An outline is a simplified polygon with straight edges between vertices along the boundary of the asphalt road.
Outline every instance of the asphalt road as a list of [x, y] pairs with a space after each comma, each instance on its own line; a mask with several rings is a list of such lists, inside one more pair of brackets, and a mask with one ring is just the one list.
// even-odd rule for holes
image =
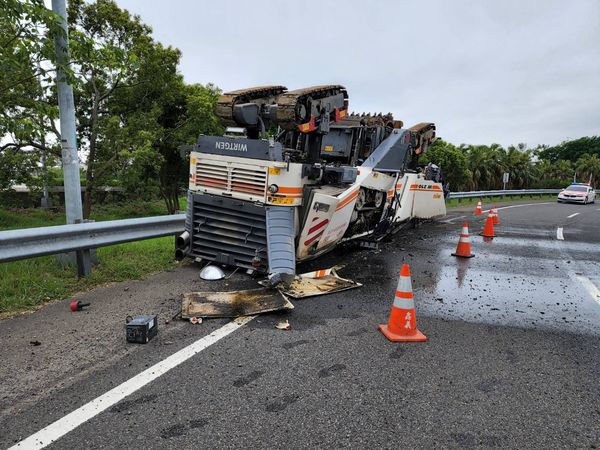
[[[594, 448], [600, 445], [600, 291], [600, 205], [565, 205], [552, 202], [501, 209], [497, 238], [487, 244], [477, 235], [483, 224], [468, 211], [452, 210], [446, 219], [399, 233], [375, 251], [345, 248], [304, 266], [306, 270], [344, 264], [341, 274], [364, 284], [360, 289], [295, 302], [293, 312], [261, 315], [55, 441], [49, 448], [274, 448], [445, 447]], [[227, 320], [207, 320], [199, 326], [170, 318], [178, 311], [180, 294], [193, 290], [231, 290], [256, 286], [255, 282], [238, 273], [226, 281], [208, 283], [198, 279], [198, 266], [190, 265], [140, 281], [119, 283], [76, 296], [93, 304], [86, 313], [68, 312], [68, 300], [50, 305], [35, 313], [0, 322], [0, 447], [9, 447], [226, 324]], [[427, 343], [395, 344], [387, 341], [376, 328], [387, 319], [401, 263], [411, 263], [419, 327], [430, 339]], [[158, 313], [161, 317], [159, 335], [147, 345], [125, 344], [124, 319], [127, 314]], [[461, 260], [451, 257], [464, 219], [470, 220], [474, 258]], [[292, 330], [276, 330], [273, 325], [288, 318]], [[562, 240], [557, 239], [557, 228], [562, 228]]]

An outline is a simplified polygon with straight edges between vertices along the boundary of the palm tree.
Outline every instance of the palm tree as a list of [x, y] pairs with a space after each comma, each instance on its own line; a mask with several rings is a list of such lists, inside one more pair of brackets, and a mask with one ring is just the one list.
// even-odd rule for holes
[[587, 182], [592, 177], [592, 183], [597, 183], [600, 179], [600, 159], [597, 155], [583, 154], [577, 161], [575, 165], [577, 173], [578, 178], [580, 182]]
[[491, 146], [480, 145], [476, 146], [467, 146], [463, 144], [459, 147], [466, 152], [468, 160], [468, 166], [472, 176], [470, 184], [471, 189], [476, 190], [481, 190], [496, 189], [500, 187], [502, 178], [503, 168], [501, 161], [503, 149], [499, 145], [495, 144]]

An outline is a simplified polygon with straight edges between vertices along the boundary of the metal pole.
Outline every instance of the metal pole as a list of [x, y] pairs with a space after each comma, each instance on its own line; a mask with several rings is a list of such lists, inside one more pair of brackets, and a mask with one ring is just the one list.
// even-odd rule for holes
[[[57, 61], [57, 86], [60, 117], [63, 175], [64, 173], [65, 204], [67, 224], [83, 223], [79, 164], [76, 139], [76, 128], [74, 102], [72, 86], [68, 82], [64, 68], [70, 64], [70, 58], [68, 40], [68, 30], [65, 0], [52, 0], [52, 10], [62, 18], [61, 25], [64, 33], [56, 36], [55, 41]], [[91, 274], [90, 250], [76, 251], [78, 272], [79, 277]]]

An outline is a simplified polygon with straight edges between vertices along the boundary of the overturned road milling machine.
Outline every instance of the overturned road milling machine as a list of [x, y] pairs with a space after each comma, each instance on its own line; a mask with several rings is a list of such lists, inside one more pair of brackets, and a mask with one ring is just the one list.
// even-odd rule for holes
[[272, 285], [291, 283], [295, 276], [296, 263], [320, 256], [344, 241], [359, 240], [367, 244], [377, 241], [411, 219], [429, 219], [446, 215], [444, 195], [438, 167], [430, 165], [424, 172], [417, 164], [419, 157], [435, 139], [435, 124], [421, 123], [407, 129], [390, 115], [356, 115], [348, 113], [348, 96], [344, 86], [324, 85], [291, 91], [282, 86], [266, 86], [234, 91], [221, 95], [216, 112], [228, 128], [224, 136], [200, 136], [191, 153], [186, 230], [177, 240], [176, 257], [187, 257], [246, 269], [252, 272], [267, 274]]

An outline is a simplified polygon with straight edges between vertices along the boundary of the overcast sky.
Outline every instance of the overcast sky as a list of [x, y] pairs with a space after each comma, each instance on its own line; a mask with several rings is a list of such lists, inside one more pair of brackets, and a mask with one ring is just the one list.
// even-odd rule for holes
[[351, 111], [391, 112], [408, 126], [421, 121], [435, 121], [440, 136], [453, 143], [489, 144], [494, 142], [506, 145], [524, 142], [530, 146], [558, 143], [566, 139], [600, 134], [600, 0], [551, 1], [547, 0], [458, 1], [454, 0], [405, 1], [270, 1], [116, 0], [121, 6], [141, 16], [144, 22], [152, 26], [156, 40], [182, 50], [181, 70], [187, 82], [214, 83], [225, 91], [267, 84], [281, 84], [293, 89], [319, 84], [342, 84], [348, 89]]

